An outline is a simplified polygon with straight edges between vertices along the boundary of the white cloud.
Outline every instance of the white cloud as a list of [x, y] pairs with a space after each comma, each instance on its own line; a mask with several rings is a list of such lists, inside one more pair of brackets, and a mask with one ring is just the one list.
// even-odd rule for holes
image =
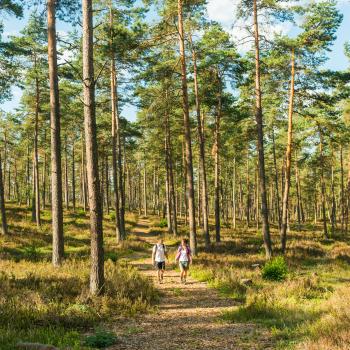
[[[252, 31], [252, 23], [250, 23], [241, 19], [237, 19], [237, 10], [240, 0], [208, 0], [207, 8], [209, 19], [219, 22], [223, 27], [223, 28], [229, 32], [236, 43], [239, 51], [244, 52], [250, 50], [252, 43], [252, 39], [249, 31]], [[260, 20], [260, 34], [271, 40], [276, 34], [288, 34], [291, 30], [293, 26], [289, 23], [277, 23], [273, 25], [270, 24], [261, 17]]]

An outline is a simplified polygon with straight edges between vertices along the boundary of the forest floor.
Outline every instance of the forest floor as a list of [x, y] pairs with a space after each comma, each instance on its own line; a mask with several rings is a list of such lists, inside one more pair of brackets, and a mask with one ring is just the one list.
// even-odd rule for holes
[[[145, 218], [141, 218], [133, 230], [135, 238], [147, 243], [150, 251], [149, 255], [140, 254], [127, 259], [129, 263], [135, 266], [145, 275], [150, 278], [160, 291], [161, 297], [158, 309], [154, 312], [136, 320], [131, 324], [124, 325], [121, 337], [122, 341], [116, 346], [108, 349], [128, 349], [137, 350], [141, 348], [145, 350], [162, 349], [184, 350], [217, 349], [223, 350], [228, 349], [274, 349], [269, 333], [253, 324], [245, 323], [230, 323], [221, 319], [222, 314], [238, 307], [235, 301], [222, 295], [216, 290], [209, 287], [207, 282], [201, 282], [193, 278], [189, 277], [185, 285], [180, 283], [178, 269], [174, 266], [172, 257], [169, 261], [162, 285], [158, 283], [156, 273], [151, 261], [151, 250], [158, 237], [158, 232], [151, 232], [151, 222]], [[119, 323], [116, 328], [116, 333], [122, 329]]]

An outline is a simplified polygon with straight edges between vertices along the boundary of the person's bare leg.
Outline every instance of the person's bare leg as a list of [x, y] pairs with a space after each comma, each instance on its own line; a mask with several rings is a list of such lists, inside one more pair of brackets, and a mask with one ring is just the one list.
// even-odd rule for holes
[[182, 267], [181, 272], [181, 282], [183, 282], [185, 277], [184, 278], [185, 274], [185, 271]]

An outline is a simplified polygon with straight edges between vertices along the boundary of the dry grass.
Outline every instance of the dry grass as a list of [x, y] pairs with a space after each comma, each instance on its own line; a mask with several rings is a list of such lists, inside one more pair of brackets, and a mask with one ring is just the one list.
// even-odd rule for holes
[[[264, 281], [261, 276], [261, 267], [264, 263], [264, 253], [261, 236], [257, 235], [255, 229], [244, 229], [240, 228], [233, 232], [229, 229], [222, 230], [222, 243], [211, 246], [209, 250], [201, 249], [206, 251], [198, 256], [191, 275], [202, 281], [208, 281], [210, 285], [227, 295], [234, 298], [238, 305], [236, 309], [223, 315], [224, 319], [233, 322], [254, 322], [269, 329], [278, 349], [343, 349], [350, 349], [349, 340], [350, 288], [350, 248], [349, 241], [345, 236], [337, 240], [322, 241], [321, 232], [308, 230], [291, 233], [286, 258], [288, 265], [288, 275], [286, 280], [281, 282]], [[278, 251], [278, 233], [273, 230], [273, 237], [275, 244], [275, 251]], [[248, 286], [242, 283], [244, 279], [252, 280]]]
[[[140, 313], [148, 312], [158, 297], [156, 290], [147, 278], [138, 273], [135, 269], [120, 262], [122, 257], [145, 248], [139, 241], [116, 246], [113, 221], [105, 220], [105, 255], [106, 293], [100, 297], [90, 297], [89, 292], [89, 258], [90, 254], [89, 225], [88, 217], [82, 212], [65, 214], [65, 247], [66, 257], [62, 267], [54, 268], [51, 263], [51, 240], [48, 210], [43, 212], [43, 227], [38, 230], [25, 209], [14, 206], [9, 210], [10, 236], [0, 238], [0, 349], [12, 349], [18, 341], [32, 341], [52, 344], [64, 348], [68, 346], [72, 349], [83, 349], [81, 334], [101, 324], [107, 324], [120, 317], [131, 317]], [[133, 215], [128, 215], [127, 222], [129, 230], [135, 223], [137, 218]]]

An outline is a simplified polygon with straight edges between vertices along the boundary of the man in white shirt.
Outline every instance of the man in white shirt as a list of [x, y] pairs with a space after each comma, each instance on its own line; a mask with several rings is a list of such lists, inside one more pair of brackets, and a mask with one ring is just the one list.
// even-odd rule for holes
[[157, 270], [157, 275], [159, 283], [163, 283], [163, 277], [165, 269], [165, 260], [169, 258], [168, 257], [167, 251], [162, 238], [159, 238], [158, 242], [155, 244], [152, 250], [152, 263], [155, 267]]

